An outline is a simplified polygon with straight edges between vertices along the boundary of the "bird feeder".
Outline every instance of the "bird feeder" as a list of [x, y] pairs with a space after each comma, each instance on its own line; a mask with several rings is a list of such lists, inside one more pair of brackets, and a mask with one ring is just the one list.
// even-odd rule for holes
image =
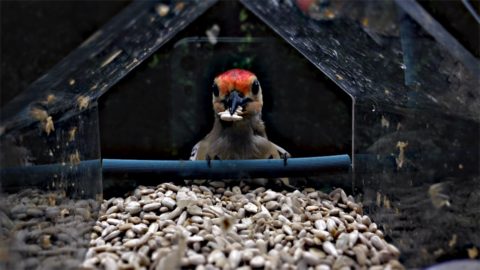
[[[332, 5], [315, 10], [302, 5], [303, 1], [267, 1], [241, 0], [237, 2], [204, 0], [200, 1], [135, 1], [2, 109], [0, 132], [1, 147], [0, 216], [2, 231], [0, 248], [12, 256], [5, 266], [14, 266], [36, 252], [30, 231], [17, 231], [25, 242], [16, 242], [5, 236], [8, 231], [44, 216], [53, 224], [49, 229], [56, 238], [46, 236], [40, 239], [40, 246], [50, 246], [52, 241], [64, 241], [62, 249], [38, 252], [43, 262], [60, 254], [69, 254], [69, 259], [61, 262], [62, 267], [73, 267], [83, 260], [89, 241], [89, 233], [97, 218], [101, 201], [139, 184], [155, 184], [162, 178], [181, 180], [201, 177], [234, 178], [241, 174], [245, 177], [287, 176], [300, 179], [296, 184], [313, 186], [318, 189], [336, 187], [348, 188], [362, 203], [366, 212], [383, 227], [385, 234], [402, 252], [401, 262], [407, 267], [425, 267], [445, 260], [468, 257], [471, 250], [480, 248], [478, 225], [480, 219], [479, 124], [478, 60], [461, 45], [414, 0], [378, 1], [361, 4], [333, 1]], [[214, 76], [229, 68], [244, 68], [254, 71], [262, 84], [265, 103], [263, 114], [270, 139], [290, 151], [292, 160], [271, 160], [213, 161], [210, 167], [200, 161], [187, 161], [192, 146], [210, 130], [213, 120], [210, 86]], [[18, 222], [7, 222], [6, 208]], [[234, 14], [230, 20], [218, 15]]]

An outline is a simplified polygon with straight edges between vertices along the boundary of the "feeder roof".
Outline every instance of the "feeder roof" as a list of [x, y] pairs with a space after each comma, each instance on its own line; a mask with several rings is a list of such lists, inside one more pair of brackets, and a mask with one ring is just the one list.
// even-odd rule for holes
[[[326, 19], [302, 11], [294, 0], [269, 0], [265, 1], [239, 0], [242, 4], [261, 19], [360, 104], [400, 108], [413, 108], [438, 111], [479, 121], [479, 103], [471, 102], [480, 95], [475, 89], [479, 86], [476, 77], [479, 73], [478, 60], [465, 49], [439, 24], [413, 0], [397, 1], [373, 1], [366, 4], [357, 4], [353, 1], [345, 1], [349, 5], [336, 7], [343, 14], [333, 13]], [[36, 121], [31, 114], [32, 109], [45, 108], [50, 115], [58, 113], [60, 120], [77, 113], [96, 100], [181, 30], [212, 6], [218, 0], [195, 0], [166, 4], [155, 1], [135, 1], [7, 105], [2, 110], [1, 136], [9, 130], [29, 125]]]

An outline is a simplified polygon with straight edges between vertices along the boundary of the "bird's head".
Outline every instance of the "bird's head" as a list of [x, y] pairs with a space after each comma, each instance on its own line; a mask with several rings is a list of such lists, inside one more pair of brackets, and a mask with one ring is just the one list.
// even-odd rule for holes
[[219, 75], [215, 78], [212, 86], [213, 102], [213, 106], [214, 110], [221, 120], [226, 121], [238, 121], [260, 114], [263, 106], [262, 91], [258, 79], [252, 72], [241, 69], [231, 69]]

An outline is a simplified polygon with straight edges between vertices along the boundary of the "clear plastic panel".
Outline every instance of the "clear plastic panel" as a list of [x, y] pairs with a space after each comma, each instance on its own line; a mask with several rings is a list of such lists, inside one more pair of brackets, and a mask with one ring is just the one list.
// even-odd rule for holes
[[182, 103], [182, 107], [170, 121], [169, 127], [172, 144], [190, 147], [205, 136], [213, 125], [213, 116], [210, 87], [215, 76], [231, 68], [242, 68], [250, 70], [256, 74], [262, 86], [264, 101], [262, 116], [265, 121], [269, 137], [290, 151], [294, 157], [300, 157], [351, 153], [351, 98], [341, 91], [325, 77], [320, 74], [299, 72], [310, 69], [310, 64], [279, 39], [271, 38], [229, 38], [223, 37], [217, 39], [214, 47], [206, 38], [186, 38], [179, 41], [175, 46], [171, 59], [172, 88], [169, 97], [172, 109]]
[[6, 256], [1, 256], [0, 265], [7, 269], [29, 269], [37, 267], [41, 269], [68, 269], [77, 267], [82, 261], [89, 243], [90, 231], [98, 216], [98, 212], [102, 197], [102, 188], [97, 105], [94, 103], [81, 113], [63, 120], [55, 121], [55, 116], [46, 116], [46, 112], [39, 108], [32, 110], [32, 114], [45, 115], [35, 123], [23, 129], [13, 130], [1, 138], [1, 165], [0, 228], [0, 247]]
[[480, 214], [479, 139], [480, 127], [478, 122], [420, 109], [394, 110], [387, 104], [366, 102], [355, 107], [356, 123], [355, 129], [356, 153], [356, 165], [355, 180], [357, 191], [362, 198], [365, 210], [377, 223], [382, 225], [387, 235], [402, 252], [402, 257], [407, 267], [427, 266], [437, 262], [458, 258], [475, 258], [473, 251], [480, 246], [479, 226]]

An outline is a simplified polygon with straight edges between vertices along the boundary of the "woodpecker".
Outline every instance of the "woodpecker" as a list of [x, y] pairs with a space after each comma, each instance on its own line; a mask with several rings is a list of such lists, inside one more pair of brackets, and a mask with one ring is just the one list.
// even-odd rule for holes
[[290, 155], [285, 149], [268, 140], [265, 129], [265, 125], [261, 117], [263, 104], [262, 89], [256, 75], [249, 71], [241, 69], [231, 69], [215, 77], [213, 84], [211, 88], [212, 94], [212, 102], [214, 113], [214, 124], [212, 130], [207, 134], [205, 138], [198, 142], [192, 149], [190, 160], [205, 160], [218, 159], [222, 160], [237, 159], [278, 159], [283, 158], [286, 162]]

